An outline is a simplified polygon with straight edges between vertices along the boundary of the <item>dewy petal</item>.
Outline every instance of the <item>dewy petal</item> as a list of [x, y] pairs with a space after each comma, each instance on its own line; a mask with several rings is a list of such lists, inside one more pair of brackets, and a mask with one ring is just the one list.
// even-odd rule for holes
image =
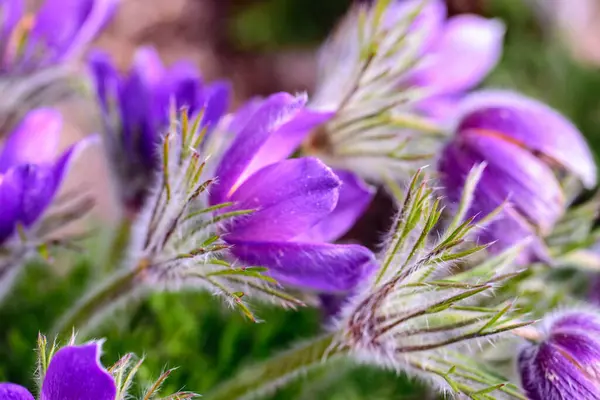
[[474, 15], [459, 15], [447, 21], [444, 31], [427, 56], [422, 67], [414, 78], [420, 86], [426, 87], [437, 94], [455, 93], [467, 90], [479, 84], [483, 79], [499, 61], [502, 50], [502, 42], [505, 29], [501, 21], [488, 19]]
[[116, 399], [117, 390], [113, 377], [100, 365], [100, 357], [101, 345], [97, 342], [78, 346], [67, 346], [62, 348], [52, 357], [42, 385], [41, 400], [112, 400]]
[[211, 204], [217, 204], [226, 201], [228, 197], [243, 181], [247, 177], [246, 170], [257, 153], [277, 128], [291, 119], [306, 103], [306, 96], [295, 97], [287, 93], [277, 93], [264, 100], [250, 116], [246, 115], [247, 121], [236, 135], [231, 145], [225, 152], [217, 168], [215, 175], [219, 180], [211, 192], [210, 198]]
[[369, 185], [356, 175], [351, 172], [344, 170], [334, 170], [335, 173], [342, 182], [340, 189], [338, 202], [334, 210], [317, 224], [308, 231], [295, 238], [296, 241], [323, 242], [328, 242], [336, 240], [343, 235], [351, 228], [364, 212], [367, 208], [376, 192], [375, 188]]
[[62, 118], [60, 113], [54, 110], [44, 108], [29, 112], [21, 123], [8, 138], [0, 155], [0, 174], [4, 173], [11, 167], [19, 164], [34, 163], [45, 163], [52, 162], [55, 158], [62, 128]]
[[0, 399], [5, 400], [34, 400], [33, 395], [25, 388], [19, 385], [10, 383], [0, 383]]
[[256, 211], [248, 216], [238, 219], [231, 223], [227, 230], [226, 240], [250, 240], [257, 241], [266, 240], [270, 241], [289, 240], [304, 232], [321, 220], [333, 210], [338, 200], [340, 181], [332, 171], [320, 161], [314, 158], [289, 159], [265, 167], [249, 177], [229, 198], [235, 203], [234, 209], [256, 209]]
[[233, 241], [232, 253], [241, 261], [250, 265], [259, 265], [269, 268], [269, 273], [281, 283], [328, 292], [346, 291], [353, 288], [375, 270], [375, 264], [374, 255], [366, 248], [356, 245], [342, 245], [288, 242], [263, 242]]
[[458, 121], [458, 131], [463, 131], [471, 129], [481, 129], [493, 131], [506, 136], [532, 151], [539, 153], [556, 162], [579, 177], [586, 187], [593, 187], [596, 182], [596, 167], [593, 156], [581, 132], [569, 121], [556, 111], [541, 102], [512, 92], [497, 90], [487, 90], [469, 95], [462, 103]]

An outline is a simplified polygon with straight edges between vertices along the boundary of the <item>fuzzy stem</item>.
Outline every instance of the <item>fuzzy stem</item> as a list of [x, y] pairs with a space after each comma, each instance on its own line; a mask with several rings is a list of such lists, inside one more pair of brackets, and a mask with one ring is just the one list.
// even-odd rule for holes
[[90, 328], [92, 322], [96, 322], [104, 316], [110, 315], [106, 311], [116, 304], [132, 295], [135, 291], [140, 274], [144, 272], [144, 263], [140, 263], [137, 268], [121, 273], [113, 275], [108, 281], [100, 285], [88, 296], [83, 298], [57, 322], [53, 330], [54, 337], [60, 337], [65, 338], [71, 335], [73, 329], [77, 329], [80, 335]]
[[327, 334], [286, 352], [280, 354], [257, 365], [253, 365], [243, 369], [206, 396], [207, 400], [235, 400], [256, 398], [283, 386], [302, 374], [341, 357], [347, 352], [347, 348], [334, 346], [334, 334]]
[[125, 257], [125, 253], [130, 240], [131, 230], [134, 218], [125, 214], [121, 219], [116, 230], [113, 233], [110, 244], [107, 250], [107, 255], [104, 260], [100, 269], [101, 273], [106, 273], [110, 274], [118, 268]]

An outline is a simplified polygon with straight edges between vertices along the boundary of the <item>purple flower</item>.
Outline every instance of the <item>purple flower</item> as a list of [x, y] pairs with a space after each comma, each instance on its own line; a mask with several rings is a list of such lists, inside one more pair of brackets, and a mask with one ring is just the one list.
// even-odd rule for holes
[[228, 202], [234, 203], [227, 211], [254, 209], [253, 213], [226, 226], [224, 239], [233, 246], [232, 253], [245, 263], [267, 267], [275, 278], [283, 283], [311, 288], [323, 291], [342, 291], [354, 287], [370, 270], [373, 255], [365, 248], [355, 245], [336, 245], [323, 242], [334, 240], [349, 229], [368, 204], [373, 194], [372, 190], [351, 174], [342, 172], [337, 175], [316, 158], [286, 159], [295, 149], [306, 133], [330, 115], [305, 109], [305, 96], [295, 97], [285, 93], [277, 93], [262, 101], [255, 101], [240, 110], [231, 121], [229, 129], [235, 136], [229, 148], [225, 151], [215, 173], [218, 180], [210, 195], [211, 205]]
[[115, 11], [118, 0], [46, 0], [37, 13], [33, 15], [25, 13], [24, 0], [1, 0], [0, 5], [0, 13], [2, 18], [0, 36], [0, 71], [22, 73], [54, 65], [68, 60], [79, 54], [88, 43], [93, 40]]
[[126, 75], [117, 72], [110, 58], [106, 53], [95, 51], [89, 56], [89, 64], [99, 100], [107, 127], [107, 146], [115, 172], [120, 181], [121, 190], [126, 206], [133, 211], [139, 210], [160, 165], [160, 160], [157, 149], [161, 138], [169, 125], [169, 107], [172, 99], [177, 107], [187, 107], [192, 115], [203, 111], [202, 126], [212, 130], [228, 108], [230, 88], [228, 84], [220, 82], [205, 86], [198, 71], [191, 63], [181, 61], [166, 69], [154, 48], [142, 47], [136, 53], [132, 67]]
[[540, 331], [541, 339], [539, 343], [531, 344], [521, 350], [518, 361], [518, 365], [523, 387], [529, 399], [536, 400], [584, 399], [589, 400], [600, 398], [600, 317], [597, 312], [585, 311], [569, 311], [558, 315], [545, 321]]
[[[414, 34], [425, 35], [421, 50], [423, 59], [406, 77], [406, 84], [414, 85], [425, 89], [427, 96], [417, 104], [417, 110], [433, 118], [442, 119], [449, 117], [462, 97], [481, 82], [500, 60], [505, 27], [500, 21], [469, 14], [463, 14], [446, 19], [446, 8], [442, 0], [432, 0], [425, 7], [420, 16], [413, 24]], [[404, 16], [409, 9], [409, 5], [414, 7], [418, 0], [406, 2], [399, 1], [389, 12], [394, 12], [396, 20]]]
[[438, 122], [444, 121], [454, 112], [458, 102], [470, 90], [479, 84], [500, 59], [504, 27], [501, 22], [474, 15], [464, 15], [448, 18], [444, 0], [397, 0], [389, 2], [381, 17], [378, 12], [386, 1], [374, 1], [369, 4], [359, 4], [349, 12], [348, 16], [322, 49], [319, 59], [319, 81], [310, 106], [319, 110], [332, 112], [332, 117], [319, 129], [315, 130], [305, 144], [306, 150], [324, 160], [328, 165], [351, 170], [366, 178], [381, 182], [388, 178], [406, 180], [441, 147], [443, 134]]
[[[102, 400], [115, 400], [117, 395], [117, 388], [113, 378], [100, 363], [101, 343], [94, 342], [78, 346], [72, 345], [61, 348], [51, 359], [43, 380], [41, 391], [41, 400], [83, 400], [87, 399]], [[33, 400], [34, 396], [24, 387], [10, 383], [0, 383], [0, 398], [8, 400]]]
[[508, 204], [499, 217], [485, 229], [481, 237], [486, 242], [496, 241], [491, 247], [492, 252], [502, 250], [528, 237], [533, 237], [531, 243], [521, 256], [521, 262], [547, 259], [547, 252], [541, 238], [552, 230], [554, 225], [564, 212], [566, 205], [565, 196], [555, 172], [569, 173], [579, 178], [584, 186], [593, 187], [596, 182], [596, 168], [590, 150], [578, 129], [556, 111], [541, 103], [517, 94], [498, 91], [484, 91], [465, 98], [455, 130], [455, 137], [445, 148], [439, 161], [438, 168], [448, 201], [453, 204], [458, 202], [468, 172], [476, 165], [485, 162], [486, 167], [476, 190], [469, 214], [477, 219], [489, 213], [508, 200]]
[[18, 223], [28, 229], [37, 222], [52, 202], [68, 170], [73, 157], [87, 144], [95, 138], [86, 139], [74, 145], [63, 153], [57, 156], [57, 150], [62, 123], [62, 117], [58, 112], [50, 109], [38, 109], [28, 113], [24, 120], [12, 133], [8, 138], [0, 154], [0, 205], [2, 209], [0, 216], [0, 244], [14, 235]]

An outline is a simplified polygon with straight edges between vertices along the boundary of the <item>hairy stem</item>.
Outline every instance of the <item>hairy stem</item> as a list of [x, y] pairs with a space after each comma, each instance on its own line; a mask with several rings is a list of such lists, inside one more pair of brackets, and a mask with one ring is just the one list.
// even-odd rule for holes
[[53, 330], [53, 334], [57, 337], [65, 338], [69, 337], [75, 328], [80, 335], [91, 327], [92, 323], [98, 322], [102, 317], [107, 315], [110, 309], [135, 293], [140, 274], [144, 272], [141, 264], [137, 268], [121, 273], [113, 275], [110, 279], [91, 292], [91, 294], [83, 298], [58, 321]]
[[324, 365], [329, 362], [340, 358], [347, 352], [347, 348], [334, 346], [334, 334], [327, 334], [286, 352], [280, 354], [259, 364], [250, 366], [243, 369], [204, 397], [209, 400], [236, 400], [256, 398], [283, 386], [295, 378], [306, 372]]

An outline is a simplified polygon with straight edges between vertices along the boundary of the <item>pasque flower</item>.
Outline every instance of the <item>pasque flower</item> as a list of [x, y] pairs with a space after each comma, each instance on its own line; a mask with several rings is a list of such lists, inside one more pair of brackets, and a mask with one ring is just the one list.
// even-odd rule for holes
[[218, 180], [210, 195], [211, 204], [230, 202], [234, 204], [226, 211], [254, 209], [250, 215], [235, 220], [224, 227], [224, 240], [232, 246], [231, 252], [243, 262], [268, 268], [270, 274], [283, 283], [327, 291], [347, 290], [355, 286], [368, 272], [372, 258], [371, 252], [358, 245], [337, 245], [326, 243], [339, 237], [351, 227], [367, 206], [373, 194], [372, 190], [352, 174], [342, 171], [333, 171], [315, 158], [286, 159], [297, 147], [305, 133], [328, 117], [326, 113], [314, 112], [305, 108], [306, 97], [277, 93], [264, 100], [251, 102], [234, 116], [227, 129], [235, 136], [223, 155], [215, 173]]
[[[133, 379], [142, 362], [136, 362], [132, 354], [127, 354], [108, 370], [102, 366], [100, 361], [102, 341], [94, 341], [81, 345], [69, 344], [56, 351], [56, 343], [48, 350], [46, 337], [41, 334], [38, 338], [38, 368], [37, 375], [41, 400], [120, 400], [128, 397], [128, 392]], [[0, 383], [0, 398], [4, 400], [33, 400], [34, 396], [27, 388], [11, 383]], [[191, 392], [177, 392], [167, 398], [182, 398], [189, 399], [194, 398], [198, 395]], [[145, 392], [145, 398], [155, 398], [159, 389], [160, 384], [154, 384]], [[156, 380], [162, 384], [172, 370], [168, 370]], [[123, 380], [124, 375], [129, 378]]]
[[462, 15], [446, 19], [446, 4], [441, 0], [395, 0], [386, 5], [386, 1], [376, 1], [357, 4], [323, 48], [320, 57], [318, 85], [309, 105], [316, 109], [333, 113], [328, 122], [314, 131], [305, 144], [306, 151], [316, 154], [330, 165], [350, 169], [365, 177], [380, 181], [385, 178], [406, 179], [415, 168], [421, 166], [441, 145], [441, 129], [434, 121], [444, 121], [463, 95], [478, 84], [496, 64], [501, 54], [504, 28], [501, 22], [472, 15]]
[[92, 41], [113, 14], [119, 0], [46, 0], [35, 14], [25, 14], [25, 0], [3, 0], [0, 4], [2, 19], [0, 25], [0, 71], [4, 73], [26, 73], [38, 69], [52, 66], [69, 60], [78, 55], [88, 43]]
[[192, 117], [195, 113], [202, 112], [201, 126], [211, 130], [215, 126], [227, 109], [229, 100], [229, 85], [223, 82], [217, 82], [210, 85], [204, 84], [198, 71], [191, 63], [181, 61], [166, 69], [156, 51], [150, 47], [141, 47], [135, 54], [133, 65], [127, 74], [117, 72], [108, 54], [95, 50], [89, 57], [89, 64], [98, 99], [104, 116], [106, 146], [108, 153], [124, 204], [132, 211], [137, 212], [143, 203], [160, 166], [160, 158], [157, 151], [162, 136], [168, 128], [169, 118], [169, 105], [172, 100], [177, 107], [187, 107]]
[[460, 196], [466, 175], [475, 164], [483, 163], [487, 164], [475, 193], [475, 198], [468, 213], [477, 219], [506, 202], [506, 206], [499, 217], [482, 232], [481, 239], [485, 242], [495, 241], [490, 250], [497, 251], [510, 246], [528, 237], [532, 237], [531, 243], [521, 256], [522, 262], [547, 258], [547, 252], [541, 238], [550, 232], [557, 221], [564, 213], [567, 201], [558, 176], [567, 174], [576, 177], [586, 187], [593, 187], [596, 182], [596, 167], [588, 146], [577, 128], [564, 117], [549, 107], [535, 100], [513, 93], [498, 91], [484, 91], [473, 94], [464, 100], [455, 128], [455, 136], [443, 151], [438, 166], [447, 201], [454, 205]]
[[[101, 344], [97, 341], [87, 344], [78, 346], [72, 345], [63, 347], [53, 355], [47, 369], [41, 388], [41, 400], [81, 400], [85, 399], [106, 400], [115, 400], [117, 395], [117, 387], [114, 379], [100, 363]], [[10, 383], [0, 383], [0, 398], [14, 400], [33, 400], [34, 396], [24, 387]]]
[[73, 159], [84, 146], [95, 140], [93, 136], [77, 143], [61, 154], [56, 154], [62, 125], [62, 117], [58, 112], [50, 109], [37, 109], [29, 113], [21, 123], [8, 138], [0, 154], [0, 206], [2, 210], [0, 214], [0, 245], [14, 235], [18, 225], [23, 226], [26, 230], [33, 227], [40, 219], [53, 201]]
[[538, 330], [530, 331], [526, 336], [533, 341], [521, 350], [518, 360], [518, 365], [523, 387], [529, 399], [534, 400], [548, 400], [571, 399], [591, 400], [600, 399], [600, 315], [597, 311], [589, 310], [570, 310], [545, 318]]

